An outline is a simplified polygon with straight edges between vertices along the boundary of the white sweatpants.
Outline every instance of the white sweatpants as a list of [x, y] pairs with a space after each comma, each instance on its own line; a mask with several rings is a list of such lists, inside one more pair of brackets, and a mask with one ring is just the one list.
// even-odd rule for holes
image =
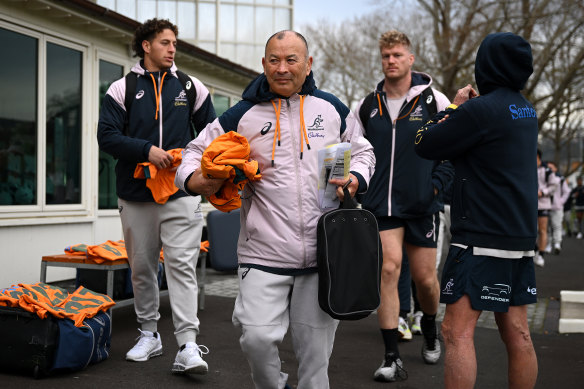
[[131, 269], [135, 311], [142, 330], [157, 331], [157, 323], [160, 317], [159, 310], [159, 289], [157, 283], [157, 278], [160, 250], [163, 249], [165, 269], [176, 339], [179, 346], [190, 341], [194, 342], [199, 331], [198, 306], [198, 288], [196, 276], [196, 267], [198, 259], [203, 223], [199, 196], [193, 197], [189, 196], [169, 201], [165, 204], [134, 202], [118, 199], [124, 237]]
[[298, 372], [298, 389], [329, 389], [328, 371], [329, 359], [331, 355], [338, 321], [333, 319], [320, 309], [318, 302], [318, 277], [317, 273], [299, 276], [282, 276], [251, 268], [240, 268], [238, 272], [240, 287], [233, 313], [233, 323], [241, 328], [240, 344], [250, 366], [252, 376], [256, 389], [283, 389], [289, 376], [282, 372], [278, 348], [290, 326], [293, 347], [299, 365]]
[[551, 229], [551, 242], [553, 243], [553, 247], [561, 246], [562, 238], [562, 223], [564, 215], [563, 209], [558, 210], [551, 210], [550, 212], [549, 221]]

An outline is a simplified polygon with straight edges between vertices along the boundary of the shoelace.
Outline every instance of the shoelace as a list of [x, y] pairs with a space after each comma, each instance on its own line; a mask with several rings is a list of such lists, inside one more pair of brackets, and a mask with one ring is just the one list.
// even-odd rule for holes
[[195, 345], [194, 347], [185, 347], [185, 349], [183, 350], [191, 349], [194, 351], [198, 352], [200, 356], [202, 356], [207, 354], [210, 352], [208, 348], [204, 345], [200, 345], [196, 344]]
[[395, 364], [396, 368], [395, 377], [401, 379], [401, 380], [405, 380], [408, 378], [408, 374], [406, 370], [403, 367], [403, 366], [398, 363], [398, 358], [395, 358], [391, 357], [390, 361], [386, 358], [384, 366], [387, 367], [391, 367], [392, 364]]
[[138, 330], [140, 333], [140, 335], [134, 339], [137, 340], [147, 339], [149, 338], [156, 339], [156, 337], [154, 337], [154, 332], [152, 336], [146, 334], [145, 331], [142, 330], [138, 328]]

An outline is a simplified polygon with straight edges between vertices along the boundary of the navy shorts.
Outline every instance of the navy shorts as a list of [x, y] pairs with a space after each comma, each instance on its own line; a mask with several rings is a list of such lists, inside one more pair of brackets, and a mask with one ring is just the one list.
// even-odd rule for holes
[[439, 213], [436, 214], [413, 219], [404, 219], [396, 217], [377, 217], [378, 225], [380, 231], [394, 229], [402, 227], [404, 228], [404, 241], [415, 246], [422, 247], [433, 248], [437, 248], [437, 240], [440, 221]]
[[442, 273], [440, 302], [447, 304], [455, 303], [465, 294], [469, 296], [472, 308], [479, 311], [507, 312], [509, 306], [520, 306], [537, 302], [534, 264], [532, 257], [524, 257], [520, 259], [508, 259], [486, 256], [474, 255], [472, 247], [465, 249], [455, 246], [451, 246]]

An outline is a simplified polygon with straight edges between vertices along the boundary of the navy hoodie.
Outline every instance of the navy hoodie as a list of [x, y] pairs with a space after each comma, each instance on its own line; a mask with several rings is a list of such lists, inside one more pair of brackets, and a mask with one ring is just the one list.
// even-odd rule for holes
[[[480, 96], [466, 102], [456, 109], [448, 109], [439, 113], [417, 133], [415, 150], [421, 157], [431, 159], [449, 159], [455, 167], [451, 210], [452, 242], [477, 247], [519, 251], [534, 250], [537, 232], [537, 173], [536, 158], [538, 127], [536, 112], [531, 104], [519, 92], [525, 85], [533, 70], [531, 48], [528, 42], [519, 36], [509, 33], [495, 33], [487, 36], [479, 47], [475, 64], [475, 77]], [[436, 123], [447, 114], [448, 118], [441, 123]]]

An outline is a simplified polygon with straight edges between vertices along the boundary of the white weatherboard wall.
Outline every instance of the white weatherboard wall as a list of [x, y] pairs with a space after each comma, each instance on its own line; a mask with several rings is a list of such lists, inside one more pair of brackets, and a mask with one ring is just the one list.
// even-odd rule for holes
[[561, 307], [559, 325], [559, 333], [584, 333], [584, 291], [561, 291]]
[[[17, 227], [0, 227], [0, 246], [3, 247], [1, 261], [2, 269], [0, 273], [0, 289], [19, 283], [34, 283], [39, 281], [41, 259], [42, 255], [62, 254], [66, 246], [79, 243], [97, 242], [105, 236], [110, 237], [103, 240], [112, 239], [121, 239], [121, 227], [118, 219], [110, 223], [99, 223], [102, 231], [98, 234], [96, 227], [97, 223], [92, 222], [43, 225], [32, 225]], [[47, 270], [47, 282], [75, 278], [75, 271], [71, 269], [63, 269], [50, 266]]]
[[[19, 283], [34, 283], [39, 281], [41, 260], [44, 255], [62, 254], [66, 246], [74, 244], [99, 244], [109, 240], [118, 240], [123, 238], [118, 210], [97, 210], [98, 184], [98, 150], [96, 131], [98, 119], [99, 71], [99, 60], [103, 59], [125, 67], [126, 72], [138, 60], [130, 55], [128, 45], [132, 31], [118, 23], [114, 23], [106, 17], [94, 17], [83, 12], [74, 1], [48, 0], [13, 0], [0, 2], [0, 26], [8, 30], [37, 37], [44, 40], [73, 45], [83, 53], [83, 72], [82, 169], [82, 195], [81, 204], [68, 205], [23, 211], [15, 207], [10, 208], [0, 207], [0, 289]], [[177, 65], [186, 72], [200, 79], [212, 92], [234, 97], [239, 96], [245, 87], [255, 76], [255, 72], [229, 65], [226, 60], [209, 54], [203, 55], [192, 50], [183, 52], [179, 50], [176, 57]], [[54, 267], [47, 267], [47, 282], [75, 278], [75, 270]], [[39, 72], [40, 85], [44, 76]]]

